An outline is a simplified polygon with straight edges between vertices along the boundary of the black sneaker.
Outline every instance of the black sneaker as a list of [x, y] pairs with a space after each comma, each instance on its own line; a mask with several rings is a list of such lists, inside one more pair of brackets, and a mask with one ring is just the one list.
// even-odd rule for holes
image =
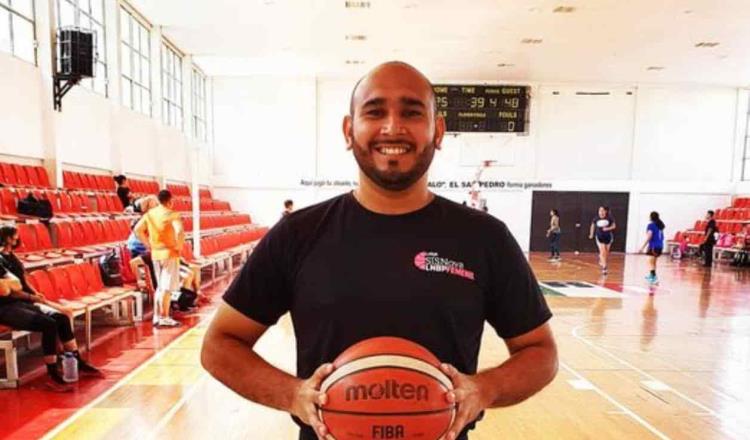
[[98, 369], [85, 361], [81, 359], [78, 359], [78, 369], [79, 373], [84, 375], [98, 377], [104, 378], [104, 374]]

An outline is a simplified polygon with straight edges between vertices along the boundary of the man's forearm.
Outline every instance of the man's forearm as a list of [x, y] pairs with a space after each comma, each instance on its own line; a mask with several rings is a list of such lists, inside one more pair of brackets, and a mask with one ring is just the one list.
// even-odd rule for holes
[[204, 368], [225, 385], [243, 397], [262, 405], [289, 412], [293, 401], [295, 391], [301, 382], [299, 379], [275, 367], [267, 362], [250, 348], [245, 342], [228, 336], [213, 337], [210, 344], [204, 344], [201, 358]]
[[519, 403], [537, 393], [555, 377], [558, 367], [556, 350], [554, 346], [530, 346], [516, 352], [508, 360], [498, 367], [483, 371], [476, 375], [481, 384], [481, 388], [486, 392], [487, 401], [490, 408], [510, 406]]

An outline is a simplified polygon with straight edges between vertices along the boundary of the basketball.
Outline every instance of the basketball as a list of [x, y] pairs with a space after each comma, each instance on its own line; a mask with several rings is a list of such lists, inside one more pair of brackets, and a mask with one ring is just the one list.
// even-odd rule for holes
[[334, 362], [334, 370], [321, 385], [321, 391], [327, 393], [328, 403], [319, 409], [319, 414], [334, 440], [389, 439], [402, 439], [437, 440], [447, 431], [455, 415], [455, 405], [446, 401], [445, 393], [453, 388], [450, 379], [439, 370], [440, 362], [430, 351], [418, 344], [404, 339], [392, 337], [377, 337], [362, 341], [352, 346], [339, 355]]

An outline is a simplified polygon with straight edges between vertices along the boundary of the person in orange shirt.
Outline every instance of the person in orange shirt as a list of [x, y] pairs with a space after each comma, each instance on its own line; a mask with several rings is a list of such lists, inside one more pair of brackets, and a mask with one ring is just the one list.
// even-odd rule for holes
[[155, 301], [153, 322], [156, 327], [177, 327], [181, 324], [170, 317], [170, 309], [172, 293], [179, 292], [179, 265], [180, 253], [185, 240], [184, 230], [179, 213], [172, 210], [172, 194], [166, 190], [161, 190], [158, 195], [159, 205], [146, 212], [136, 225], [134, 231], [139, 240], [150, 250], [157, 282], [157, 289], [155, 293]]

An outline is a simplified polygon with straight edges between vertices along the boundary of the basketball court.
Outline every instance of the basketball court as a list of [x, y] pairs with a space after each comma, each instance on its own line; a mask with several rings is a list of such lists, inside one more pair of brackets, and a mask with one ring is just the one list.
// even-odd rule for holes
[[[103, 378], [84, 377], [66, 387], [50, 386], [41, 333], [13, 327], [2, 313], [22, 291], [0, 297], [0, 439], [197, 439], [297, 440], [300, 430], [288, 414], [251, 402], [217, 380], [200, 362], [206, 333], [229, 286], [271, 228], [305, 208], [362, 188], [357, 145], [342, 134], [342, 117], [356, 110], [355, 83], [382, 62], [397, 59], [413, 65], [429, 78], [436, 114], [445, 119], [446, 133], [430, 167], [425, 187], [444, 199], [502, 220], [530, 265], [553, 316], [549, 322], [558, 350], [558, 371], [552, 382], [527, 400], [509, 407], [488, 409], [468, 439], [750, 439], [750, 29], [750, 3], [743, 1], [470, 0], [418, 1], [0, 0], [0, 227], [13, 227], [9, 242], [0, 241], [2, 254], [17, 253], [32, 288], [73, 311], [72, 328], [82, 356], [102, 370]], [[161, 292], [151, 266], [133, 249], [134, 228], [143, 214], [162, 202], [177, 214], [187, 239], [177, 258], [192, 276], [172, 298], [195, 290], [201, 301], [171, 313], [180, 326], [151, 320]], [[441, 250], [472, 227], [428, 237], [438, 247], [408, 257], [411, 271], [440, 272], [445, 286], [475, 279], [475, 268]], [[372, 287], [355, 271], [370, 268], [371, 283], [391, 280], [396, 292], [404, 279], [382, 261], [354, 253], [355, 265], [348, 268], [335, 252], [310, 267], [344, 286]], [[254, 350], [275, 367], [295, 375], [298, 345], [288, 311], [259, 340]], [[478, 370], [494, 368], [509, 358], [505, 343], [485, 321]], [[382, 243], [354, 242], [347, 230], [336, 237], [338, 245], [410, 247], [410, 234], [382, 236]], [[558, 218], [560, 259], [550, 258], [553, 210]], [[387, 156], [410, 155], [406, 140], [387, 145]], [[653, 274], [642, 245], [663, 250]], [[604, 268], [599, 260], [600, 244], [610, 239], [612, 252]], [[646, 233], [656, 227], [664, 236], [663, 244], [653, 245]], [[104, 260], [112, 256], [118, 267], [109, 273]]]

